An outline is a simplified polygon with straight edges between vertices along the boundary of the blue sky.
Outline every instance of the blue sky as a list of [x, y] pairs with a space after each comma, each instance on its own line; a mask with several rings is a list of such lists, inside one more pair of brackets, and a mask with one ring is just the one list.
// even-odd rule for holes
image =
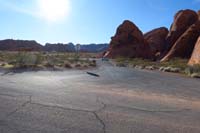
[[[43, 44], [47, 42], [54, 43], [61, 42], [66, 43], [70, 42], [86, 44], [89, 43], [104, 43], [110, 41], [110, 37], [114, 35], [117, 27], [126, 19], [133, 21], [144, 33], [155, 28], [163, 26], [169, 27], [173, 21], [173, 17], [176, 12], [181, 9], [187, 9], [200, 10], [200, 0], [50, 0], [52, 1], [68, 1], [64, 8], [62, 3], [58, 4], [52, 4], [56, 6], [55, 8], [48, 4], [49, 0], [0, 0], [0, 39], [5, 39], [9, 38], [14, 39], [35, 40]], [[42, 1], [45, 6], [43, 4], [42, 8], [38, 3], [38, 1]], [[47, 10], [46, 7], [50, 7]], [[41, 9], [45, 7], [45, 10]]]

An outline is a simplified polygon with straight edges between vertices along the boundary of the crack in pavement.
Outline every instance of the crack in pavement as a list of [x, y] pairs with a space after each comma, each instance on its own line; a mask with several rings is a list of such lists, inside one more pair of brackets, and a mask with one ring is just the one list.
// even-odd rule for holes
[[[69, 112], [69, 110], [73, 111], [80, 112], [92, 113], [102, 126], [102, 129], [103, 133], [106, 133], [106, 125], [104, 121], [102, 120], [98, 114], [98, 112], [99, 112], [106, 109], [107, 107], [108, 106], [120, 108], [123, 108], [132, 110], [136, 110], [146, 112], [164, 112], [168, 113], [173, 112], [177, 112], [188, 111], [191, 109], [182, 109], [178, 110], [174, 109], [159, 109], [155, 110], [153, 109], [143, 108], [136, 106], [128, 107], [115, 105], [109, 104], [103, 103], [105, 102], [100, 101], [99, 97], [97, 95], [96, 102], [101, 104], [102, 106], [102, 107], [96, 110], [91, 110], [77, 109], [64, 107], [56, 105], [48, 105], [40, 103], [32, 102], [32, 96], [28, 95], [20, 95], [21, 96], [28, 96], [29, 98], [29, 100], [25, 102], [19, 107], [13, 111], [8, 114], [7, 113], [7, 118], [8, 117], [14, 114], [18, 111], [24, 107], [28, 104], [32, 104], [44, 107], [58, 108], [64, 110], [68, 110]], [[0, 94], [1, 97], [1, 95], [4, 96], [15, 97], [17, 96], [7, 94]], [[19, 96], [18, 94], [17, 97], [18, 96]]]
[[14, 98], [12, 97], [16, 97], [16, 96], [8, 94], [4, 94], [0, 93], [0, 96], [5, 96]]
[[106, 126], [102, 119], [98, 116], [97, 112], [102, 110], [105, 109], [106, 105], [107, 104], [105, 104], [102, 102], [98, 101], [100, 100], [96, 100], [104, 106], [100, 108], [100, 109], [92, 111], [88, 110], [78, 109], [68, 108], [60, 106], [54, 105], [49, 105], [38, 103], [32, 102], [32, 96], [28, 95], [17, 95], [17, 96], [6, 94], [2, 94], [1, 92], [0, 96], [16, 97], [19, 96], [28, 96], [29, 98], [29, 100], [20, 105], [21, 106], [17, 108], [13, 111], [7, 114], [6, 117], [9, 117], [13, 115], [18, 111], [20, 110], [28, 104], [32, 104], [37, 105], [44, 107], [58, 108], [64, 110], [68, 110], [69, 112], [69, 110], [73, 111], [80, 112], [92, 113], [95, 117], [100, 123], [102, 126], [103, 133], [106, 133], [106, 129], [105, 128]]
[[36, 105], [44, 107], [48, 107], [61, 109], [64, 110], [68, 110], [69, 112], [69, 110], [73, 111], [82, 112], [90, 113], [94, 111], [87, 110], [77, 109], [62, 107], [63, 106], [51, 105], [44, 104], [40, 103], [32, 102], [30, 104]]
[[99, 97], [96, 98], [96, 103], [99, 103], [103, 105], [102, 107], [95, 111], [96, 112], [98, 112], [105, 109], [107, 106], [104, 102], [100, 101]]
[[99, 116], [96, 112], [93, 112], [93, 113], [98, 121], [102, 124], [103, 128], [102, 127], [103, 133], [106, 133], [106, 124], [104, 122]]
[[18, 94], [14, 95], [2, 93], [0, 93], [0, 96], [5, 96], [14, 98], [13, 97], [15, 98], [20, 97], [29, 97], [29, 101], [31, 96], [32, 95], [16, 95]]
[[32, 97], [31, 99], [32, 96], [29, 96], [29, 100], [25, 102], [18, 108], [17, 108], [13, 111], [7, 114], [6, 117], [8, 117], [14, 114], [18, 111], [24, 107], [28, 104], [32, 102], [31, 101]]
[[168, 113], [172, 112], [170, 113], [177, 112], [189, 111], [192, 109], [186, 109], [188, 108], [184, 109], [178, 109], [180, 110], [176, 109], [178, 110], [174, 109], [161, 109], [155, 110], [151, 109], [143, 108], [136, 106], [129, 107], [114, 105], [110, 104], [107, 106], [111, 106], [119, 108], [124, 108], [132, 110], [136, 110], [146, 112], [150, 112], [154, 113], [159, 112], [157, 113], [161, 112]]
[[58, 108], [59, 109], [66, 110], [70, 111], [68, 110], [72, 111], [81, 112], [92, 113], [95, 117], [100, 123], [102, 126], [103, 133], [106, 133], [106, 126], [102, 119], [99, 117], [97, 113], [98, 111], [104, 109], [102, 108], [106, 108], [104, 106], [100, 109], [96, 111], [85, 110], [79, 109], [68, 108], [55, 105], [48, 105], [39, 103], [31, 102], [29, 103], [32, 104], [44, 107]]

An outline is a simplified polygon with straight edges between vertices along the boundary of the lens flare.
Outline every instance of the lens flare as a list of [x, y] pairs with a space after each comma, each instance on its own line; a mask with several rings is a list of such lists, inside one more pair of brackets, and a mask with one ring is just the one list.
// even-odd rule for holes
[[38, 0], [39, 14], [41, 17], [48, 21], [52, 22], [59, 21], [65, 19], [69, 12], [69, 8], [70, 8], [69, 4], [69, 0]]

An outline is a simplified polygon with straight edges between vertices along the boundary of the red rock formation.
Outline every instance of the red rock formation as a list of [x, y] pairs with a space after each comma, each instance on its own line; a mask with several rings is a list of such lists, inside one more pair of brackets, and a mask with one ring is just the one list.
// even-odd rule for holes
[[185, 32], [176, 42], [168, 53], [161, 61], [167, 61], [174, 57], [189, 58], [190, 58], [195, 44], [200, 34], [200, 21], [198, 21], [189, 28], [187, 29], [189, 30], [185, 31]]
[[126, 19], [118, 28], [116, 33], [114, 37], [110, 38], [113, 40], [111, 40], [109, 49], [105, 56], [108, 57], [112, 58], [119, 57], [139, 57], [146, 58], [150, 57], [150, 50], [149, 46], [145, 43], [144, 39], [143, 34], [136, 25], [131, 22], [127, 20]]
[[173, 24], [172, 24], [168, 35], [166, 39], [167, 43], [167, 47], [166, 50], [169, 51], [170, 49], [182, 34], [193, 24], [198, 20], [198, 16], [196, 12], [188, 9], [186, 10], [181, 10], [175, 15]]
[[191, 57], [188, 64], [189, 65], [193, 66], [194, 65], [198, 65], [196, 64], [200, 65], [200, 35], [198, 39], [198, 40], [195, 45], [195, 48], [194, 49]]
[[145, 34], [144, 35], [144, 39], [146, 40], [150, 47], [151, 51], [151, 52], [154, 56], [159, 55], [163, 52], [165, 47], [166, 41], [165, 39], [168, 33], [169, 32], [167, 28], [163, 27], [159, 28], [158, 28], [151, 31]]

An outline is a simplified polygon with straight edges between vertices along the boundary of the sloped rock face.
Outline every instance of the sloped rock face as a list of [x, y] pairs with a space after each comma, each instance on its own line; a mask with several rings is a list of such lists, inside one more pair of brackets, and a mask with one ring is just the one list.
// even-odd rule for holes
[[200, 34], [200, 21], [198, 21], [189, 28], [187, 29], [189, 30], [185, 31], [185, 32], [176, 42], [168, 53], [161, 61], [167, 61], [174, 57], [186, 58], [190, 58], [191, 55], [194, 48], [194, 46]]
[[118, 57], [134, 57], [149, 58], [150, 56], [150, 49], [146, 42], [144, 40], [143, 34], [135, 24], [134, 25], [131, 21], [125, 20], [118, 28], [116, 33], [114, 37], [111, 38], [110, 46], [108, 52], [104, 55], [107, 57], [113, 58]]
[[167, 41], [167, 45], [166, 49], [168, 52], [173, 45], [184, 32], [193, 24], [198, 20], [198, 16], [196, 12], [188, 9], [186, 10], [181, 10], [177, 13], [176, 14], [174, 18], [174, 22], [171, 26], [169, 33], [167, 36], [166, 41]]
[[198, 65], [196, 64], [200, 65], [200, 35], [198, 39], [198, 40], [195, 45], [195, 48], [194, 49], [191, 57], [188, 64], [189, 65], [193, 66], [194, 65]]
[[144, 38], [146, 42], [147, 42], [150, 47], [151, 53], [155, 56], [159, 56], [164, 50], [166, 44], [166, 40], [165, 39], [168, 33], [169, 32], [167, 28], [163, 27], [159, 28], [153, 30], [149, 32], [144, 34]]

